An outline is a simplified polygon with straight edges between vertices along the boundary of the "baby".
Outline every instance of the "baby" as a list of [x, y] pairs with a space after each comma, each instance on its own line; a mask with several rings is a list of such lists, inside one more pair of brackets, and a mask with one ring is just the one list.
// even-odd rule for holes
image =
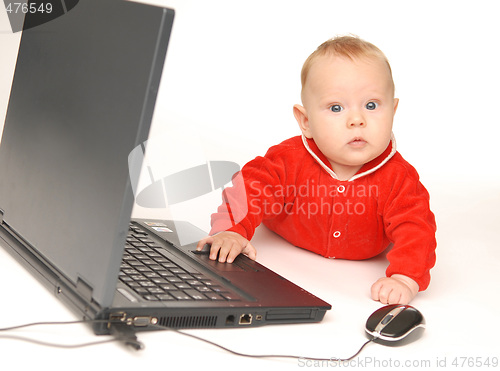
[[390, 66], [384, 54], [375, 46], [356, 37], [344, 36], [328, 40], [309, 56], [302, 69], [302, 105], [295, 105], [292, 110], [303, 134], [270, 148], [264, 157], [258, 157], [246, 164], [233, 179], [233, 186], [223, 192], [223, 203], [212, 217], [212, 229], [209, 236], [198, 242], [197, 249], [201, 250], [205, 244], [211, 245], [209, 259], [231, 263], [241, 253], [256, 260], [256, 250], [250, 242], [258, 225], [262, 223], [294, 245], [331, 258], [357, 260], [372, 258], [392, 246], [387, 255], [389, 263], [385, 276], [376, 281], [371, 288], [371, 298], [385, 304], [407, 304], [421, 291], [428, 287], [430, 280], [429, 270], [435, 265], [436, 231], [435, 218], [429, 207], [429, 196], [416, 171], [396, 150], [396, 144], [392, 132], [393, 120], [398, 104]]

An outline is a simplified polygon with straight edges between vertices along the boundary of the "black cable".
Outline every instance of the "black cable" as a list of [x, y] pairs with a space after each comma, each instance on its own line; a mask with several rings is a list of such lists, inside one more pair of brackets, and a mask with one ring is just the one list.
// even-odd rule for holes
[[221, 345], [206, 339], [197, 336], [192, 334], [186, 333], [176, 329], [172, 328], [157, 326], [166, 330], [170, 330], [176, 333], [193, 338], [200, 341], [204, 342], [219, 348], [223, 350], [238, 356], [253, 358], [284, 358], [301, 360], [324, 361], [346, 362], [351, 360], [357, 356], [363, 350], [365, 346], [377, 338], [373, 337], [364, 343], [361, 347], [355, 354], [348, 358], [343, 359], [334, 357], [330, 358], [326, 358], [304, 357], [292, 355], [275, 355], [271, 354], [267, 355], [254, 355], [243, 353], [238, 352], [225, 347]]
[[77, 320], [73, 321], [69, 321], [49, 322], [37, 322], [25, 324], [9, 327], [4, 328], [0, 328], [0, 332], [4, 331], [8, 331], [15, 330], [28, 327], [46, 325], [69, 325], [73, 324], [90, 323], [107, 323], [110, 321], [106, 320]]
[[[136, 338], [133, 329], [124, 324], [117, 323], [111, 326], [119, 330], [114, 332], [114, 338], [105, 340], [78, 344], [61, 344], [51, 343], [26, 337], [10, 335], [0, 335], [0, 339], [4, 339], [19, 340], [45, 346], [67, 349], [71, 349], [84, 347], [103, 344], [117, 341], [121, 341], [137, 350], [143, 349], [143, 345]], [[187, 336], [206, 343], [238, 356], [252, 358], [282, 358], [289, 359], [336, 362], [347, 362], [359, 355], [366, 345], [375, 340], [375, 336], [365, 342], [355, 354], [348, 358], [326, 358], [304, 357], [292, 355], [276, 355], [272, 354], [256, 355], [238, 352], [211, 341], [192, 334], [186, 333], [174, 328], [159, 326], [154, 327], [163, 330], [169, 330], [181, 335]], [[66, 325], [86, 323], [108, 323], [108, 320], [77, 320], [79, 321], [55, 322], [37, 322], [4, 328], [0, 328], [0, 332], [5, 332], [33, 326], [48, 325]]]
[[120, 339], [116, 338], [92, 342], [75, 344], [64, 344], [52, 343], [27, 337], [18, 336], [12, 335], [0, 335], [0, 339], [18, 340], [36, 344], [37, 345], [66, 349], [71, 349], [80, 348], [108, 343], [121, 341]]
[[[111, 339], [97, 341], [84, 343], [74, 344], [64, 344], [52, 343], [27, 337], [14, 335], [0, 335], [0, 339], [6, 339], [23, 341], [33, 343], [39, 345], [58, 348], [69, 349], [81, 348], [95, 345], [99, 345], [112, 342], [118, 341], [122, 341], [124, 340], [116, 337]], [[4, 328], [0, 328], [0, 332], [4, 332], [30, 327], [36, 326], [51, 325], [66, 325], [86, 323], [107, 323], [107, 320], [78, 320], [76, 321], [45, 322], [37, 322], [14, 326]]]

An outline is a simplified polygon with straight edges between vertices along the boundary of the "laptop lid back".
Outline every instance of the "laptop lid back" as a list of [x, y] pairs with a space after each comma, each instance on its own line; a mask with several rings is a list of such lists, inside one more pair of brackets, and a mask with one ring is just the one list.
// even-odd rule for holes
[[[0, 206], [4, 223], [49, 262], [55, 270], [74, 283], [92, 291], [93, 299], [102, 306], [108, 306], [112, 302], [133, 202], [128, 169], [128, 156], [132, 149], [147, 139], [174, 14], [171, 10], [120, 0], [80, 0], [70, 11], [50, 21], [23, 31], [0, 150]], [[38, 15], [27, 13], [26, 23]]]

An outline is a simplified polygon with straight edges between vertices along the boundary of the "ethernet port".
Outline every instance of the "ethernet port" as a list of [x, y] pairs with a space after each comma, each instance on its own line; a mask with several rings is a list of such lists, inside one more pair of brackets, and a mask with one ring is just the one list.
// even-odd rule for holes
[[252, 315], [250, 314], [243, 314], [240, 316], [239, 323], [241, 325], [248, 325], [252, 323]]

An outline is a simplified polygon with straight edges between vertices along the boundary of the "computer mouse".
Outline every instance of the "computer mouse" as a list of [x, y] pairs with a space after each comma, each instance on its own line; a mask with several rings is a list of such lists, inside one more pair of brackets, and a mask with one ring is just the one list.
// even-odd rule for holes
[[407, 344], [420, 338], [425, 328], [425, 320], [420, 311], [409, 305], [394, 304], [385, 306], [376, 311], [367, 319], [365, 329], [367, 334], [375, 338], [374, 342], [386, 345], [398, 346]]

